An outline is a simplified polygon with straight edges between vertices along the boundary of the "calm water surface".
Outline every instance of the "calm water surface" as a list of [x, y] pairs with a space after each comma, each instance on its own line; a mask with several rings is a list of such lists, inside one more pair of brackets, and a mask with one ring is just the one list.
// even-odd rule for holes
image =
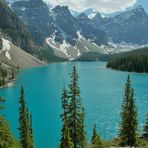
[[[59, 144], [61, 129], [61, 121], [59, 116], [62, 110], [60, 98], [64, 79], [66, 84], [69, 84], [69, 74], [71, 71], [73, 66], [75, 65], [80, 75], [80, 81], [81, 95], [83, 103], [85, 108], [86, 116], [86, 128], [89, 141], [92, 134], [92, 129], [95, 122], [97, 125], [97, 129], [102, 138], [107, 139], [111, 139], [118, 134], [118, 127], [120, 120], [121, 103], [123, 98], [124, 92], [124, 85], [126, 81], [127, 77], [129, 73], [116, 71], [105, 68], [106, 63], [102, 62], [84, 62], [82, 63], [78, 62], [72, 63], [68, 63], [59, 63], [51, 64], [46, 67], [35, 68], [22, 70], [18, 76], [16, 84], [13, 87], [0, 89], [0, 96], [6, 97], [6, 106], [7, 108], [5, 112], [7, 119], [11, 122], [11, 126], [14, 132], [18, 137], [18, 100], [20, 92], [20, 86], [23, 84], [25, 88], [26, 98], [28, 103], [29, 109], [33, 116], [33, 124], [35, 139], [36, 148], [56, 148]], [[136, 96], [136, 101], [138, 112], [139, 124], [139, 128], [140, 132], [145, 119], [146, 113], [148, 110], [148, 74], [144, 74], [130, 73], [135, 90]]]

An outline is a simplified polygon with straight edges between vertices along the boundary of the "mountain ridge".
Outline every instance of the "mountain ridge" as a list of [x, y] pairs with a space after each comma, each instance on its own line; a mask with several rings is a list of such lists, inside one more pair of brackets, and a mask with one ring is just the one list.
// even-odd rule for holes
[[[122, 44], [126, 49], [128, 44], [133, 45], [133, 49], [137, 48], [137, 46], [141, 46], [148, 43], [148, 30], [147, 26], [148, 20], [148, 16], [145, 12], [143, 8], [138, 6], [131, 10], [126, 11], [119, 14], [113, 17], [106, 17], [102, 16], [98, 11], [96, 14], [91, 20], [85, 13], [85, 12], [80, 14], [76, 17], [74, 17], [68, 7], [69, 6], [57, 6], [50, 10], [47, 5], [41, 0], [39, 0], [40, 5], [33, 3], [34, 0], [29, 0], [27, 1], [21, 1], [16, 2], [11, 5], [12, 10], [16, 13], [27, 26], [33, 37], [36, 42], [41, 46], [48, 46], [51, 50], [55, 56], [60, 57], [66, 59], [73, 59], [86, 52], [98, 52], [102, 54], [117, 52], [118, 48], [116, 48], [118, 44]], [[31, 7], [34, 6], [34, 8]]]

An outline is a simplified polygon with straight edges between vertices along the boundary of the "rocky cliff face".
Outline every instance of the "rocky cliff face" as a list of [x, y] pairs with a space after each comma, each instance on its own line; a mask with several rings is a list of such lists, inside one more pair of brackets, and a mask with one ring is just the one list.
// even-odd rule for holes
[[47, 6], [40, 0], [30, 0], [28, 1], [20, 1], [13, 3], [11, 7], [14, 11], [23, 21], [25, 25], [27, 25], [31, 33], [35, 40], [36, 41], [40, 44], [43, 44], [44, 40], [42, 39], [49, 34], [51, 34], [52, 31], [48, 29], [51, 28], [52, 30], [52, 26], [54, 28], [52, 25], [52, 18], [49, 17], [49, 10]]
[[23, 24], [12, 11], [7, 5], [6, 2], [2, 1], [0, 1], [0, 20], [1, 18], [0, 25], [0, 32], [6, 35], [11, 39], [14, 44], [20, 47], [26, 51], [31, 53], [32, 51], [33, 53], [33, 49], [35, 45], [29, 33]]
[[88, 40], [89, 40], [94, 43], [98, 45], [107, 45], [107, 38], [105, 32], [99, 29], [94, 27], [92, 24], [92, 22], [85, 13], [81, 13], [77, 18], [76, 24], [77, 26], [77, 30], [80, 30], [81, 33], [83, 37], [84, 37]]
[[136, 6], [136, 7], [130, 10], [123, 12], [119, 14], [114, 17], [110, 18], [101, 18], [97, 13], [96, 15], [92, 20], [95, 27], [103, 30], [106, 32], [109, 39], [111, 41], [115, 43], [120, 43], [124, 42], [130, 44], [128, 43], [135, 44], [140, 44], [140, 45], [148, 43], [148, 26], [147, 28], [148, 20], [148, 16], [142, 6]]

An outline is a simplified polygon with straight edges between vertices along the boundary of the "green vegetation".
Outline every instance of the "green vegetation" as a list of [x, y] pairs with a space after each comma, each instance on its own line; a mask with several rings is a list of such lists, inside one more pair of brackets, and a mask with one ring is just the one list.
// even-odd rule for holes
[[123, 71], [136, 72], [144, 72], [148, 73], [148, 48], [143, 48], [145, 49], [141, 49], [134, 51], [122, 54], [114, 58], [113, 58], [107, 63], [107, 67], [110, 68], [119, 70]]
[[99, 135], [97, 133], [96, 129], [96, 125], [95, 123], [93, 130], [92, 141], [91, 139], [92, 148], [98, 148], [102, 147], [102, 142]]
[[[66, 144], [71, 144], [72, 141], [73, 145], [70, 146], [74, 148], [80, 147], [83, 148], [86, 146], [86, 141], [84, 125], [84, 110], [82, 106], [80, 94], [79, 81], [78, 83], [79, 76], [77, 73], [75, 65], [71, 74], [71, 83], [69, 86], [69, 91], [65, 90], [65, 88], [64, 88], [62, 96], [62, 103], [63, 113], [61, 116], [63, 122], [62, 135], [60, 147], [63, 148], [65, 147], [62, 147]], [[67, 138], [67, 139], [65, 142], [65, 138]]]
[[68, 127], [68, 99], [67, 99], [68, 97], [67, 92], [68, 94], [67, 89], [66, 91], [64, 87], [61, 99], [62, 103], [63, 113], [61, 116], [63, 123], [62, 133], [61, 137], [61, 141], [60, 148], [63, 148], [68, 147], [73, 148], [73, 143], [71, 138], [70, 135]]
[[142, 137], [147, 140], [148, 140], [148, 113], [147, 115], [146, 122], [144, 126], [144, 131]]
[[[0, 147], [3, 148], [20, 148], [20, 145], [15, 138], [12, 133], [10, 129], [10, 127], [9, 122], [5, 119], [4, 115], [0, 115]], [[0, 98], [0, 111], [4, 109], [3, 103], [5, 102], [5, 99], [1, 97]]]
[[137, 111], [135, 103], [134, 94], [134, 90], [131, 85], [131, 83], [130, 76], [128, 76], [126, 85], [125, 89], [125, 93], [122, 106], [122, 110], [121, 115], [122, 119], [120, 129], [120, 135], [119, 135], [121, 142], [120, 141], [121, 146], [130, 146], [130, 147], [138, 145], [137, 144], [137, 125], [138, 127], [137, 118]]
[[[64, 88], [63, 91], [61, 99], [62, 103], [63, 112], [61, 116], [63, 124], [61, 139], [60, 148], [70, 147], [71, 148], [76, 148], [80, 147], [83, 148], [87, 146], [91, 148], [97, 148], [113, 146], [131, 146], [129, 147], [138, 146], [147, 146], [147, 142], [143, 140], [145, 139], [140, 139], [140, 136], [138, 136], [138, 130], [137, 111], [135, 103], [134, 94], [134, 90], [131, 85], [131, 83], [130, 76], [128, 76], [126, 85], [125, 89], [125, 93], [122, 106], [121, 119], [121, 123], [119, 133], [119, 137], [110, 141], [102, 141], [100, 137], [96, 130], [96, 124], [94, 125], [92, 138], [90, 147], [88, 144], [86, 140], [86, 136], [84, 122], [84, 109], [82, 106], [80, 99], [80, 90], [78, 80], [79, 76], [77, 73], [76, 68], [74, 65], [73, 70], [71, 76], [71, 83], [69, 86], [69, 91]], [[146, 124], [144, 128], [144, 135], [147, 131], [147, 121]]]
[[16, 68], [15, 68], [12, 66], [7, 67], [1, 64], [3, 63], [0, 63], [0, 64], [0, 87], [5, 86], [10, 82], [14, 81], [16, 74], [17, 71]]
[[23, 148], [34, 148], [33, 132], [32, 125], [32, 118], [29, 117], [31, 117], [26, 104], [24, 93], [24, 88], [22, 85], [20, 92], [20, 97], [19, 101], [20, 105], [19, 110], [19, 125], [20, 137], [20, 141]]
[[7, 69], [4, 69], [4, 68], [0, 66], [0, 86], [2, 86], [6, 85], [7, 81], [6, 83], [7, 75]]

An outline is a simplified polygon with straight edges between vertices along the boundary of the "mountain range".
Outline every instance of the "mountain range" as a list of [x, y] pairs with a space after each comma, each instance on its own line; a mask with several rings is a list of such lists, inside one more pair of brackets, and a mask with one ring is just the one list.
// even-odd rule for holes
[[[10, 8], [17, 16], [25, 27], [34, 44], [38, 46], [31, 52], [36, 53], [37, 56], [40, 55], [40, 58], [52, 59], [54, 56], [58, 61], [58, 57], [62, 59], [74, 59], [88, 52], [98, 52], [99, 54], [103, 54], [116, 53], [134, 49], [146, 45], [148, 42], [148, 26], [147, 28], [148, 20], [148, 16], [142, 6], [137, 6], [132, 9], [122, 12], [114, 16], [110, 17], [104, 17], [101, 13], [94, 11], [91, 15], [91, 9], [81, 13], [77, 16], [74, 16], [67, 6], [57, 6], [51, 9], [41, 0], [25, 0], [11, 3]], [[30, 53], [30, 48], [27, 48], [29, 51]]]

